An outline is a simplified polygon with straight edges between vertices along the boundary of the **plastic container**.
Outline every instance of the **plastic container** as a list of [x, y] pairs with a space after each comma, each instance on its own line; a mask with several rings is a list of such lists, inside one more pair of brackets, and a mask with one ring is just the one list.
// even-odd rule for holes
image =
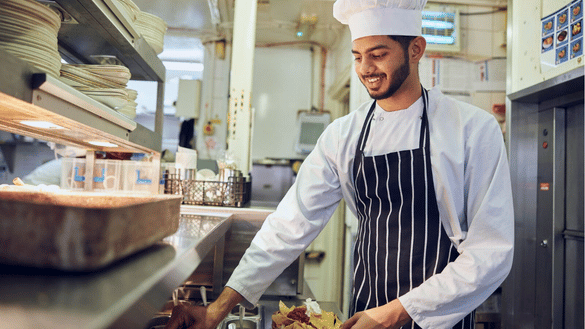
[[95, 160], [93, 172], [93, 190], [98, 191], [119, 191], [121, 188], [122, 162], [118, 160]]
[[85, 190], [86, 175], [85, 171], [86, 165], [86, 160], [82, 158], [63, 158], [61, 168], [61, 188], [69, 190]]
[[127, 192], [134, 192], [143, 193], [158, 194], [159, 189], [160, 167], [150, 162], [126, 161], [122, 161], [122, 189]]

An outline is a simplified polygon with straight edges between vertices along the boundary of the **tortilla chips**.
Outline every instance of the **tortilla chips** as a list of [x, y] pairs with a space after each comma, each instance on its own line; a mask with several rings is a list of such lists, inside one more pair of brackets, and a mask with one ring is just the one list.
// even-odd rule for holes
[[342, 323], [339, 319], [333, 312], [321, 311], [321, 313], [307, 312], [307, 305], [296, 307], [297, 306], [287, 307], [281, 300], [279, 303], [279, 310], [272, 315], [272, 329], [332, 329], [341, 328]]

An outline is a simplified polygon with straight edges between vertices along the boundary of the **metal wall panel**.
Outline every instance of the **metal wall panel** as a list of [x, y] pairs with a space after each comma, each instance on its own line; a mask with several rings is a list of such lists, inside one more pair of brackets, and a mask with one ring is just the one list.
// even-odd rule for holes
[[574, 106], [568, 107], [566, 111], [566, 155], [565, 188], [566, 194], [564, 206], [565, 210], [564, 245], [564, 292], [562, 305], [565, 305], [563, 323], [565, 328], [584, 328], [584, 287], [583, 280], [584, 270], [583, 266], [584, 260], [584, 245], [583, 241], [584, 219], [584, 159], [585, 155], [584, 130], [584, 111], [583, 102]]
[[536, 245], [536, 208], [537, 156], [538, 104], [519, 102], [512, 102], [510, 110], [511, 116], [509, 123], [510, 137], [508, 141], [515, 220], [515, 240], [514, 263], [511, 272], [502, 287], [502, 328], [534, 328], [535, 288], [536, 283], [535, 279], [536, 265], [535, 261]]
[[[584, 255], [583, 235], [584, 191], [583, 179], [584, 139], [583, 106], [584, 71], [576, 70], [552, 80], [545, 81], [533, 87], [508, 95], [509, 100], [508, 129], [508, 143], [515, 213], [515, 241], [514, 264], [511, 272], [502, 287], [502, 328], [584, 328], [584, 311], [583, 300], [585, 293], [583, 285], [584, 278], [583, 267]], [[543, 146], [544, 141], [548, 143], [547, 150]]]

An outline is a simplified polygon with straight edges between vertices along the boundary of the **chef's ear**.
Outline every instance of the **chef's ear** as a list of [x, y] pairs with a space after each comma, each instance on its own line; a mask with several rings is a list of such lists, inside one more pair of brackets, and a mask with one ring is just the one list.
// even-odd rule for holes
[[425, 38], [421, 36], [417, 36], [416, 38], [412, 40], [409, 46], [409, 54], [410, 60], [418, 63], [423, 56], [426, 49], [426, 40]]

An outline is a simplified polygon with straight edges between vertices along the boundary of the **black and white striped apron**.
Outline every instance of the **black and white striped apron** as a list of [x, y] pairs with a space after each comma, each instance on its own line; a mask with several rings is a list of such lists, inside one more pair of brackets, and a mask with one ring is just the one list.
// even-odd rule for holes
[[[423, 98], [424, 106], [421, 125], [419, 148], [374, 156], [364, 156], [363, 152], [369, 133], [375, 107], [375, 101], [371, 106], [360, 134], [353, 167], [359, 227], [354, 252], [353, 313], [384, 305], [418, 286], [431, 276], [442, 271], [448, 263], [455, 260], [458, 254], [441, 224], [433, 182], [430, 157], [430, 145], [427, 112], [428, 92], [423, 87]], [[470, 313], [453, 328], [474, 328], [474, 313]], [[414, 321], [402, 328], [420, 328]]]

